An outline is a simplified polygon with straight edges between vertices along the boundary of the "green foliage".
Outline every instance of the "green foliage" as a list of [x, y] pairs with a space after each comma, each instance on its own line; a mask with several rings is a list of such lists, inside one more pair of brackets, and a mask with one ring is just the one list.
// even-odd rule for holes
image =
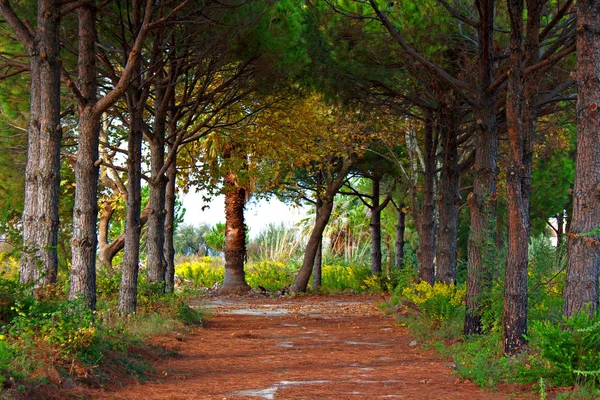
[[266, 290], [274, 292], [292, 284], [296, 275], [297, 269], [296, 265], [285, 264], [280, 262], [268, 261], [262, 261], [248, 266], [246, 276], [247, 283], [252, 287], [256, 287], [263, 286]]
[[189, 225], [182, 225], [178, 227], [174, 234], [174, 247], [176, 256], [189, 256], [194, 255], [205, 256], [209, 255], [209, 247], [206, 241], [206, 236], [210, 231], [210, 226], [207, 224], [202, 224], [197, 227]]
[[219, 222], [215, 226], [211, 228], [210, 232], [206, 233], [204, 237], [206, 244], [213, 253], [218, 254], [222, 253], [225, 248], [225, 236], [226, 224]]
[[224, 270], [223, 265], [217, 262], [216, 259], [209, 257], [204, 257], [191, 261], [182, 263], [176, 266], [175, 274], [186, 280], [190, 280], [194, 287], [212, 287], [217, 282], [222, 282], [224, 275]]
[[554, 385], [566, 386], [575, 384], [597, 386], [600, 381], [600, 315], [591, 318], [588, 313], [582, 312], [570, 318], [564, 319], [561, 323], [534, 321], [531, 331], [531, 347], [540, 351], [541, 356], [545, 358], [549, 364], [548, 376]]
[[463, 315], [465, 294], [466, 290], [463, 288], [458, 288], [454, 285], [448, 285], [443, 283], [437, 282], [432, 286], [426, 282], [422, 281], [414, 286], [404, 289], [402, 293], [403, 297], [415, 304], [431, 322], [433, 328], [437, 327], [449, 320]]
[[253, 261], [257, 261], [266, 260], [283, 263], [287, 263], [291, 260], [295, 261], [300, 259], [302, 255], [302, 251], [303, 239], [297, 229], [288, 227], [282, 223], [278, 225], [274, 224], [268, 225], [264, 230], [259, 233], [255, 239], [251, 240], [248, 246], [248, 258]]

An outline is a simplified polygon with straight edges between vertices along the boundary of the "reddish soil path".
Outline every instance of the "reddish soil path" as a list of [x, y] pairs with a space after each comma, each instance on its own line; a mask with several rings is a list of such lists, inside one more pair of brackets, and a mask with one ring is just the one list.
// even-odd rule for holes
[[196, 330], [182, 341], [168, 339], [163, 342], [178, 351], [179, 355], [159, 361], [155, 366], [162, 375], [161, 379], [141, 385], [110, 388], [92, 394], [93, 398], [150, 400], [155, 399], [456, 399], [515, 399], [527, 398], [527, 393], [515, 393], [515, 388], [503, 388], [494, 392], [483, 392], [472, 383], [461, 383], [453, 376], [450, 362], [416, 345], [404, 328], [396, 326], [393, 319], [383, 316], [375, 304], [382, 298], [366, 296], [314, 296], [288, 299], [224, 298], [213, 301], [214, 314], [205, 328]]

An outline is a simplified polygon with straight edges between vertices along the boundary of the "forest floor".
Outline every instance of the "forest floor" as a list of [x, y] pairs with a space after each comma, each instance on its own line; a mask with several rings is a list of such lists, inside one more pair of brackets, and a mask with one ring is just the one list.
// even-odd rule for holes
[[494, 391], [483, 391], [473, 383], [461, 381], [454, 376], [452, 361], [441, 357], [414, 340], [404, 327], [399, 327], [391, 317], [384, 316], [377, 306], [382, 296], [304, 296], [288, 298], [230, 297], [211, 298], [206, 305], [212, 309], [212, 315], [203, 328], [195, 329], [187, 335], [157, 338], [154, 344], [177, 352], [154, 363], [157, 375], [142, 384], [132, 382], [106, 385], [101, 389], [86, 393], [86, 398], [147, 400], [156, 399], [450, 399], [521, 399], [534, 398], [529, 387], [513, 385], [501, 385]]

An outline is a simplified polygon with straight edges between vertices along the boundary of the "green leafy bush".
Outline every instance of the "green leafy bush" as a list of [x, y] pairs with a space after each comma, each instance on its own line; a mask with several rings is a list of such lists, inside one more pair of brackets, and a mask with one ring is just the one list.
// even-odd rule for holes
[[277, 291], [293, 283], [297, 270], [295, 266], [279, 262], [267, 261], [261, 261], [263, 262], [254, 263], [246, 268], [246, 279], [248, 284], [252, 287], [262, 286], [269, 291]]
[[196, 287], [212, 287], [215, 282], [222, 282], [224, 275], [224, 267], [218, 263], [216, 258], [208, 257], [202, 257], [196, 260], [182, 263], [176, 266], [175, 273], [182, 278], [191, 282]]
[[464, 306], [465, 288], [458, 289], [455, 285], [448, 285], [443, 283], [437, 282], [432, 286], [426, 282], [423, 281], [403, 290], [402, 295], [408, 300], [418, 306], [423, 313], [432, 323], [433, 328], [437, 327], [444, 322], [462, 314]]
[[549, 377], [554, 385], [566, 386], [576, 384], [597, 386], [600, 381], [600, 315], [591, 318], [586, 312], [581, 312], [570, 318], [564, 318], [562, 323], [543, 322], [535, 321], [532, 326], [531, 347], [539, 350], [541, 355], [549, 362]]

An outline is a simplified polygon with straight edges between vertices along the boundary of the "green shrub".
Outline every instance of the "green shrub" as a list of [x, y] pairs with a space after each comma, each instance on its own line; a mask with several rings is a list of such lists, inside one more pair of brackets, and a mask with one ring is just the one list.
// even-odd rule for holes
[[458, 289], [453, 285], [448, 285], [443, 283], [437, 282], [432, 286], [423, 280], [419, 283], [404, 289], [402, 293], [405, 298], [418, 306], [423, 313], [432, 323], [432, 328], [436, 328], [446, 321], [461, 315], [464, 307], [465, 288]]
[[196, 287], [212, 287], [217, 282], [222, 282], [224, 275], [224, 267], [218, 263], [216, 258], [208, 257], [201, 257], [199, 260], [182, 263], [176, 266], [175, 274], [186, 280], [189, 280]]
[[246, 269], [246, 281], [250, 286], [255, 288], [261, 286], [270, 291], [277, 291], [293, 283], [297, 270], [295, 266], [279, 262], [267, 261], [263, 261], [249, 265]]
[[564, 318], [561, 324], [548, 321], [543, 322], [534, 321], [531, 331], [531, 348], [540, 350], [541, 355], [549, 362], [549, 377], [554, 385], [566, 386], [576, 384], [596, 386], [600, 381], [600, 315], [591, 318], [586, 312], [581, 312], [570, 318]]

